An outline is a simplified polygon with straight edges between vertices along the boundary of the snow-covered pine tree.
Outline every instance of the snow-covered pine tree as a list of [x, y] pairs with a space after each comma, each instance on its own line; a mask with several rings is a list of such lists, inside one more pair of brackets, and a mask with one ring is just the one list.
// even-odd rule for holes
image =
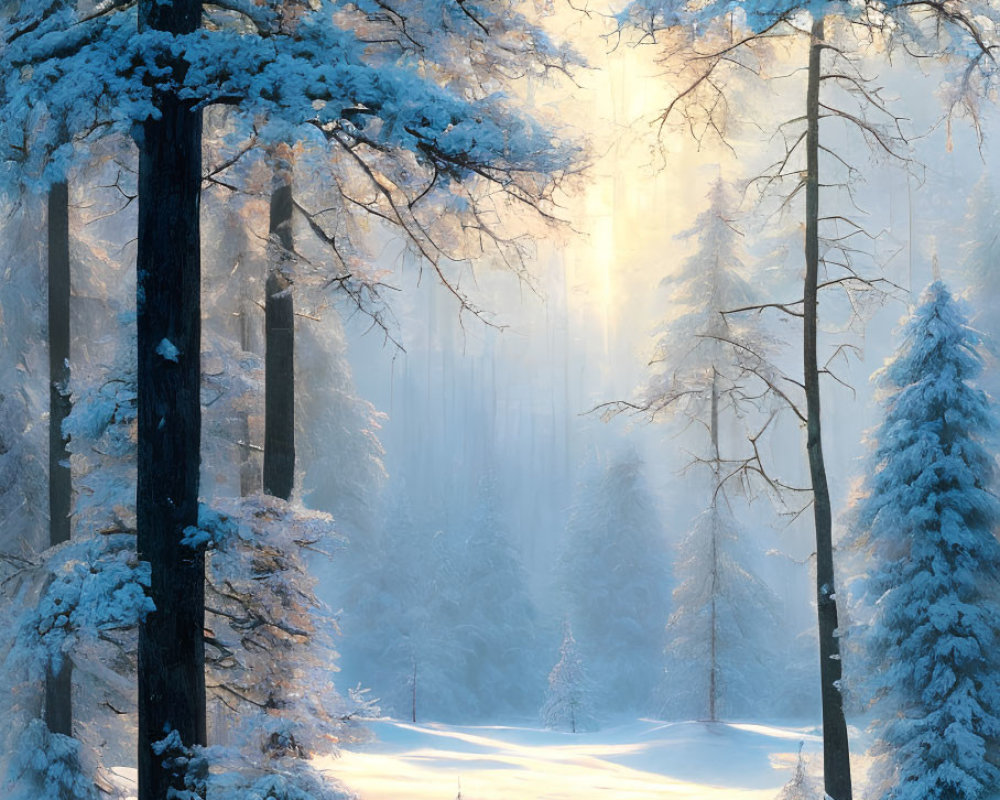
[[674, 571], [681, 581], [673, 593], [674, 609], [667, 624], [666, 668], [659, 698], [660, 712], [669, 719], [714, 719], [775, 713], [775, 703], [782, 693], [776, 684], [783, 676], [773, 643], [779, 634], [776, 595], [751, 569], [757, 555], [746, 528], [740, 524], [727, 504], [718, 502], [700, 515], [680, 545]]
[[[422, 636], [426, 612], [418, 578], [424, 574], [422, 545], [423, 539], [411, 513], [413, 504], [405, 490], [391, 482], [385, 491], [384, 518], [368, 536], [351, 538], [337, 567], [339, 590], [336, 603], [343, 609], [339, 622], [343, 633], [341, 673], [349, 684], [363, 683], [371, 687], [383, 710], [396, 718], [410, 719], [414, 716], [413, 676], [417, 645]], [[422, 667], [418, 667], [418, 682], [422, 679]]]
[[[718, 413], [744, 411], [753, 406], [753, 392], [747, 392], [747, 381], [765, 386], [758, 374], [768, 377], [774, 371], [767, 362], [771, 342], [757, 314], [726, 314], [758, 301], [750, 282], [742, 234], [737, 227], [739, 204], [733, 188], [721, 178], [713, 182], [707, 197], [709, 206], [697, 217], [693, 226], [677, 237], [682, 240], [697, 240], [697, 250], [660, 283], [668, 290], [666, 306], [672, 314], [656, 331], [655, 351], [650, 362], [653, 373], [637, 402], [640, 410], [654, 418], [670, 413], [704, 421], [712, 439], [709, 446], [718, 451]], [[717, 451], [707, 454], [707, 460], [719, 460]]]
[[800, 741], [796, 765], [792, 777], [782, 788], [775, 800], [821, 800], [823, 793], [822, 781], [808, 773], [803, 755], [803, 743]]
[[543, 673], [537, 658], [537, 612], [529, 594], [524, 568], [503, 519], [498, 485], [494, 477], [488, 474], [480, 479], [459, 561], [458, 587], [462, 598], [460, 606], [462, 623], [455, 636], [461, 640], [466, 654], [460, 679], [468, 694], [467, 706], [472, 718], [492, 719], [511, 714], [530, 714], [539, 706]]
[[[715, 720], [721, 714], [748, 710], [739, 698], [761, 697], [761, 685], [752, 693], [740, 692], [741, 677], [755, 674], [762, 679], [769, 671], [759, 669], [768, 659], [762, 648], [775, 637], [774, 594], [752, 571], [755, 560], [750, 532], [737, 523], [730, 509], [726, 483], [736, 477], [746, 489], [753, 450], [745, 441], [732, 441], [723, 430], [744, 430], [747, 438], [757, 431], [747, 430], [774, 380], [769, 362], [770, 339], [757, 314], [726, 314], [755, 302], [755, 293], [749, 282], [742, 236], [736, 225], [738, 202], [732, 187], [720, 178], [714, 182], [708, 194], [708, 207], [679, 238], [697, 240], [697, 250], [661, 283], [669, 289], [668, 307], [675, 312], [657, 331], [656, 349], [651, 364], [654, 371], [636, 406], [653, 420], [669, 414], [689, 423], [696, 420], [695, 433], [706, 432], [692, 447], [696, 461], [711, 468], [711, 481], [707, 488], [707, 508], [681, 543], [675, 574], [681, 582], [674, 594], [674, 610], [667, 629], [667, 671], [658, 703], [666, 716]], [[770, 664], [770, 676], [777, 675], [776, 664]]]
[[393, 716], [406, 719], [467, 720], [472, 706], [463, 676], [470, 650], [459, 632], [463, 622], [463, 581], [458, 562], [461, 539], [435, 525], [441, 515], [420, 508], [401, 478], [394, 479], [386, 489], [385, 516], [372, 537], [349, 541], [343, 564], [346, 568], [342, 606], [344, 672], [350, 683], [364, 682], [378, 699], [380, 706]]
[[646, 712], [653, 703], [652, 695], [661, 675], [665, 624], [669, 614], [671, 572], [668, 548], [654, 501], [643, 474], [643, 463], [634, 450], [620, 456], [581, 484], [568, 522], [560, 565], [561, 583], [570, 620], [584, 660], [597, 687], [594, 704], [599, 713]]
[[996, 460], [987, 443], [998, 422], [989, 396], [973, 384], [981, 370], [977, 336], [967, 325], [963, 309], [939, 280], [931, 285], [907, 325], [902, 345], [880, 376], [886, 389], [885, 416], [873, 435], [872, 471], [856, 510], [855, 537], [870, 569], [863, 582], [871, 619], [863, 638], [874, 706], [874, 796], [889, 800], [973, 800], [994, 796], [1000, 777], [1000, 638], [996, 622], [1000, 615], [1000, 546], [995, 535], [1000, 521], [1000, 505], [995, 494]]
[[560, 658], [549, 674], [545, 700], [540, 712], [543, 724], [548, 728], [559, 729], [568, 729], [573, 733], [596, 729], [598, 725], [592, 706], [593, 686], [582, 662], [568, 619], [563, 626], [563, 637], [560, 649]]

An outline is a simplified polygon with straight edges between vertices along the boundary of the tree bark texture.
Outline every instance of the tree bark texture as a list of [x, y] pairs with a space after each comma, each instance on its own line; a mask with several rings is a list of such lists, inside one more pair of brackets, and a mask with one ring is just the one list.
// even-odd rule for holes
[[[138, 648], [138, 766], [139, 800], [166, 800], [169, 787], [182, 788], [179, 777], [170, 774], [151, 746], [175, 729], [185, 747], [206, 743], [204, 647], [204, 553], [180, 545], [184, 529], [197, 524], [200, 457], [200, 253], [201, 115], [170, 91], [156, 92], [153, 99], [161, 117], [144, 121], [139, 139], [137, 291], [138, 377], [138, 451], [137, 516], [139, 557], [151, 564], [150, 596], [157, 608], [140, 624]], [[139, 0], [139, 27], [181, 34], [193, 32], [200, 24], [201, 0]], [[183, 61], [169, 65], [178, 73], [184, 73]]]
[[821, 57], [824, 46], [824, 20], [820, 18], [813, 23], [809, 60], [807, 98], [807, 153], [805, 254], [806, 266], [803, 301], [804, 327], [804, 379], [807, 413], [807, 449], [812, 487], [816, 540], [817, 607], [819, 631], [824, 754], [824, 780], [826, 794], [834, 800], [851, 800], [852, 794], [849, 745], [841, 692], [839, 688], [842, 672], [837, 632], [838, 618], [835, 589], [832, 536], [832, 511], [821, 441], [820, 386], [817, 353], [817, 293], [819, 262], [818, 222], [819, 218], [819, 96]]
[[[49, 448], [49, 545], [54, 546], [69, 541], [71, 534], [71, 495], [72, 489], [67, 440], [62, 431], [63, 422], [70, 413], [71, 405], [68, 388], [70, 347], [70, 280], [68, 186], [64, 180], [51, 185], [48, 198], [48, 334], [50, 389]], [[72, 736], [72, 666], [69, 658], [65, 658], [58, 674], [47, 673], [45, 688], [45, 721], [53, 733]]]
[[275, 182], [270, 201], [270, 233], [273, 239], [272, 258], [266, 283], [265, 322], [265, 433], [263, 465], [263, 487], [265, 493], [286, 500], [290, 500], [294, 482], [295, 463], [294, 416], [294, 316], [292, 286], [287, 267], [292, 257], [294, 246], [292, 234], [292, 177], [290, 161], [276, 157]]

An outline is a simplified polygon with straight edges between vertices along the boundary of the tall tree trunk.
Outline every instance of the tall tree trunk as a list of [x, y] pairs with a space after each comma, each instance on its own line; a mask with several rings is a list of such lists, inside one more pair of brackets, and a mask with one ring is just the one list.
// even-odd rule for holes
[[[240, 497], [246, 497], [261, 491], [261, 472], [251, 444], [251, 437], [249, 413], [245, 408], [238, 411], [238, 419], [240, 443]], [[239, 310], [239, 329], [241, 349], [245, 352], [250, 352], [252, 346], [250, 310], [250, 304], [246, 292], [245, 280], [241, 289], [241, 296]]]
[[270, 234], [277, 239], [277, 253], [272, 259], [266, 283], [265, 322], [265, 432], [263, 467], [263, 492], [285, 500], [290, 499], [294, 481], [295, 459], [294, 424], [294, 316], [291, 283], [287, 268], [294, 249], [292, 233], [292, 177], [290, 157], [278, 153], [275, 158], [275, 182], [270, 201]]
[[[69, 541], [71, 534], [71, 476], [68, 462], [69, 454], [62, 426], [71, 409], [69, 392], [70, 322], [70, 273], [69, 250], [68, 186], [65, 180], [51, 185], [48, 198], [48, 334], [50, 381], [49, 454], [49, 545], [54, 546]], [[72, 736], [72, 665], [69, 657], [64, 657], [62, 667], [58, 673], [47, 673], [45, 688], [45, 721], [53, 733]]]
[[824, 19], [820, 18], [813, 23], [809, 59], [807, 102], [807, 164], [804, 305], [804, 381], [807, 410], [807, 448], [814, 502], [818, 623], [819, 631], [824, 753], [824, 778], [826, 794], [834, 800], [852, 800], [849, 742], [839, 683], [842, 673], [837, 633], [838, 621], [834, 576], [831, 505], [821, 441], [820, 386], [817, 356], [817, 292], [819, 261], [818, 225], [819, 215], [819, 98], [821, 55], [824, 47]]
[[709, 720], [714, 722], [717, 718], [718, 670], [717, 643], [717, 594], [719, 589], [718, 538], [719, 521], [717, 503], [721, 489], [718, 414], [719, 397], [718, 388], [718, 373], [713, 365], [712, 377], [710, 431], [713, 454], [713, 492], [711, 506], [711, 560], [710, 642], [709, 709]]
[[[181, 545], [184, 528], [197, 524], [200, 456], [200, 254], [201, 114], [171, 92], [154, 92], [153, 101], [161, 116], [144, 122], [139, 143], [137, 288], [138, 380], [138, 475], [136, 496], [139, 557], [152, 565], [149, 594], [157, 609], [140, 624], [138, 646], [138, 764], [139, 800], [166, 800], [169, 787], [182, 788], [153, 752], [152, 744], [176, 729], [184, 746], [206, 743], [204, 644], [204, 553]], [[183, 34], [195, 31], [201, 22], [201, 0], [139, 0], [139, 28]], [[175, 62], [172, 67], [181, 76], [186, 65]]]

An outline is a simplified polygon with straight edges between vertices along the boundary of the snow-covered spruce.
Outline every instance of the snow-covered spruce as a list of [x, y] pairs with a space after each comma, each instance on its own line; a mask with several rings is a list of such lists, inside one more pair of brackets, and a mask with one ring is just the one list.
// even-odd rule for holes
[[670, 560], [663, 530], [644, 472], [644, 464], [635, 452], [627, 452], [605, 466], [601, 465], [578, 489], [576, 502], [567, 525], [560, 575], [569, 619], [585, 663], [596, 686], [594, 704], [598, 713], [647, 712], [653, 704], [653, 694], [662, 672], [665, 624], [669, 615]]
[[[788, 703], [787, 674], [782, 674], [773, 642], [779, 637], [778, 600], [771, 588], [750, 569], [755, 557], [750, 533], [737, 521], [728, 506], [720, 503], [701, 513], [680, 545], [675, 570], [681, 581], [673, 593], [674, 609], [667, 624], [666, 668], [659, 694], [659, 712], [667, 719], [723, 719], [775, 713], [779, 703]], [[775, 684], [785, 678], [783, 687]]]
[[[764, 427], [775, 404], [769, 395], [776, 371], [769, 361], [774, 345], [757, 313], [727, 314], [756, 302], [741, 233], [736, 226], [739, 205], [732, 187], [721, 179], [714, 182], [708, 194], [709, 206], [679, 238], [697, 240], [698, 249], [661, 283], [669, 289], [669, 308], [680, 310], [658, 328], [651, 376], [636, 405], [652, 419], [669, 415], [687, 425], [694, 421], [694, 459], [712, 472], [705, 491], [707, 508], [684, 537], [674, 569], [680, 584], [674, 594], [675, 609], [667, 626], [666, 671], [656, 710], [668, 717], [709, 719], [773, 708], [776, 660], [763, 646], [745, 647], [748, 632], [754, 629], [756, 642], [773, 641], [776, 635], [775, 596], [752, 571], [757, 558], [750, 530], [741, 529], [732, 513], [727, 485], [732, 478], [749, 495], [748, 477], [754, 471], [739, 468], [754, 453], [746, 440], [756, 432], [751, 427], [755, 422]], [[725, 435], [735, 427], [741, 433]]]
[[872, 726], [875, 736], [872, 796], [890, 800], [977, 800], [993, 796], [1000, 777], [1000, 641], [996, 621], [1000, 616], [1000, 545], [995, 536], [1000, 520], [1000, 503], [995, 495], [996, 461], [987, 443], [998, 422], [990, 398], [973, 384], [981, 369], [977, 335], [967, 326], [963, 310], [940, 281], [931, 285], [906, 328], [903, 343], [880, 377], [887, 390], [884, 419], [873, 435], [872, 470], [855, 513], [856, 542], [870, 567], [862, 588], [872, 618], [863, 636], [875, 713]]
[[597, 729], [598, 725], [592, 706], [593, 686], [587, 674], [577, 649], [570, 624], [567, 620], [563, 628], [563, 639], [560, 648], [560, 658], [549, 674], [545, 701], [541, 709], [542, 721], [546, 728], [565, 729], [573, 733]]
[[[760, 397], [767, 397], [767, 383], [776, 371], [768, 359], [775, 347], [758, 314], [736, 314], [726, 313], [758, 302], [740, 230], [736, 227], [739, 205], [733, 188], [721, 179], [712, 184], [707, 197], [710, 206], [696, 218], [694, 225], [676, 237], [683, 241], [697, 240], [697, 251], [660, 282], [668, 294], [666, 305], [673, 312], [655, 331], [655, 348], [650, 362], [652, 374], [636, 402], [652, 418], [670, 414], [700, 420], [709, 428], [713, 405], [718, 412], [742, 414], [761, 405]], [[747, 390], [750, 383], [757, 391]], [[711, 431], [714, 440], [718, 431]], [[707, 456], [717, 459], [718, 453]]]
[[473, 509], [463, 513], [454, 529], [445, 528], [444, 513], [413, 515], [415, 506], [401, 481], [391, 487], [386, 521], [371, 539], [352, 541], [347, 548], [348, 582], [344, 597], [345, 657], [351, 677], [365, 680], [380, 699], [380, 705], [396, 717], [452, 721], [486, 720], [533, 713], [540, 705], [544, 672], [536, 656], [537, 613], [530, 596], [521, 560], [503, 520], [503, 498], [493, 477], [481, 477]]
[[464, 659], [456, 679], [468, 687], [469, 696], [465, 703], [477, 708], [477, 716], [484, 719], [522, 714], [539, 706], [544, 671], [538, 660], [538, 615], [528, 589], [528, 582], [520, 555], [503, 520], [503, 511], [507, 501], [493, 476], [488, 474], [480, 478], [472, 512], [466, 522], [464, 539], [459, 545], [458, 564]]
[[800, 742], [796, 765], [791, 778], [782, 788], [775, 800], [820, 800], [824, 795], [822, 781], [808, 772], [803, 754], [803, 743]]
[[143, 616], [152, 610], [152, 604], [144, 592], [149, 582], [149, 565], [138, 560], [133, 548], [133, 538], [127, 535], [109, 535], [104, 537], [79, 539], [49, 551], [38, 576], [47, 578], [36, 606], [28, 609], [21, 623], [17, 641], [9, 656], [8, 666], [25, 669], [29, 680], [42, 680], [47, 667], [58, 672], [62, 661], [87, 638], [97, 639], [108, 631], [134, 627]]
[[1, 784], [6, 800], [97, 800], [98, 791], [84, 773], [80, 759], [80, 742], [74, 738], [50, 732], [43, 720], [33, 719], [25, 728], [13, 751], [12, 768], [8, 780]]

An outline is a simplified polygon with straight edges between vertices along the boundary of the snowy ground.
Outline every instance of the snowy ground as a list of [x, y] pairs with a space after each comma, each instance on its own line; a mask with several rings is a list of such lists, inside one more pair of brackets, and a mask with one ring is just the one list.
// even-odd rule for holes
[[530, 728], [500, 727], [463, 727], [435, 724], [417, 725], [387, 720], [371, 723], [377, 741], [359, 750], [347, 751], [323, 766], [365, 800], [455, 800], [460, 787], [462, 800], [661, 800], [672, 797], [689, 800], [772, 800], [790, 776], [801, 741], [807, 758], [821, 752], [821, 742], [815, 730], [744, 724], [670, 723], [642, 720], [592, 733], [576, 735]]

